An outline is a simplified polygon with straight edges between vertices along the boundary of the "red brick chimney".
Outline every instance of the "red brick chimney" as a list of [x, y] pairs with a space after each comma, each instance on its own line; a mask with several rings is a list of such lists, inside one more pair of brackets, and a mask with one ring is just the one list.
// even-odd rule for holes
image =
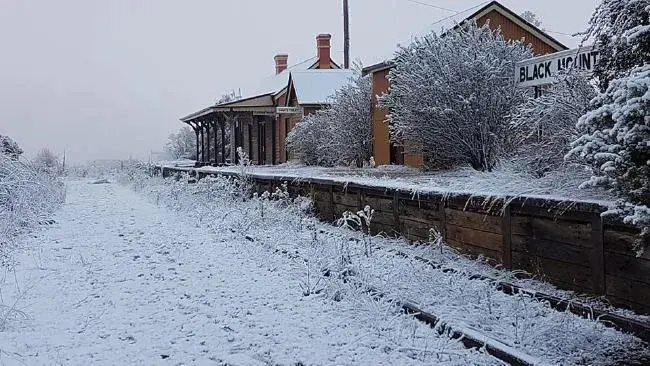
[[279, 54], [274, 57], [275, 63], [276, 75], [279, 74], [286, 69], [287, 69], [288, 65], [288, 57], [290, 57], [286, 54]]
[[316, 39], [317, 39], [317, 50], [319, 69], [331, 69], [330, 59], [331, 61], [331, 34], [319, 34]]

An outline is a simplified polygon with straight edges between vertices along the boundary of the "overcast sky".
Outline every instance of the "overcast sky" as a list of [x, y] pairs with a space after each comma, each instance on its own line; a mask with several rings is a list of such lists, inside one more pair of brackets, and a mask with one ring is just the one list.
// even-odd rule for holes
[[[280, 52], [288, 52], [290, 65], [316, 55], [315, 35], [330, 32], [333, 36], [333, 59], [342, 61], [342, 0], [0, 0], [0, 134], [11, 135], [31, 156], [43, 146], [61, 154], [65, 148], [69, 160], [78, 161], [105, 158], [148, 158], [150, 151], [160, 151], [169, 133], [181, 127], [178, 118], [213, 103], [224, 91], [241, 88], [244, 94], [274, 72], [273, 56]], [[411, 36], [424, 34], [438, 20], [484, 2], [479, 0], [350, 0], [351, 34], [351, 57], [368, 65], [390, 56], [397, 44], [407, 42]], [[503, 0], [502, 3], [518, 13], [528, 10], [535, 12], [548, 31], [572, 33], [584, 30], [590, 15], [597, 4], [596, 0]], [[571, 38], [558, 33], [549, 33], [572, 47]]]

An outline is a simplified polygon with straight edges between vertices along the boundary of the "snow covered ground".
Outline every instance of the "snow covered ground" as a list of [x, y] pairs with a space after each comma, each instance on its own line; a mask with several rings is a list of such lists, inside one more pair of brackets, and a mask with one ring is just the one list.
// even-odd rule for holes
[[[192, 219], [159, 206], [126, 188], [113, 184], [92, 185], [85, 181], [69, 181], [67, 202], [55, 218], [57, 224], [26, 239], [15, 271], [4, 271], [1, 290], [3, 306], [13, 308], [0, 328], [0, 364], [63, 364], [68, 365], [115, 364], [221, 364], [244, 365], [289, 364], [428, 364], [433, 360], [455, 364], [492, 364], [496, 361], [487, 355], [465, 350], [459, 343], [434, 336], [432, 330], [405, 316], [396, 316], [393, 303], [374, 303], [372, 312], [357, 304], [369, 302], [367, 295], [341, 302], [303, 295], [292, 266], [287, 266], [283, 258], [245, 249], [250, 244], [245, 237], [224, 227], [218, 230], [208, 225], [197, 226]], [[432, 357], [427, 347], [439, 354]]]
[[[595, 322], [552, 310], [549, 306], [525, 296], [508, 296], [496, 290], [493, 284], [469, 278], [474, 273], [508, 276], [481, 263], [465, 259], [442, 247], [413, 247], [400, 240], [372, 237], [320, 223], [303, 210], [308, 202], [291, 203], [281, 191], [262, 199], [244, 200], [235, 184], [223, 179], [205, 179], [196, 184], [133, 176], [130, 184], [138, 193], [117, 184], [91, 184], [87, 181], [68, 181], [67, 202], [56, 216], [54, 225], [25, 239], [14, 271], [6, 271], [0, 287], [7, 320], [0, 324], [0, 364], [263, 364], [501, 364], [498, 360], [479, 351], [471, 350], [401, 313], [392, 299], [407, 299], [436, 314], [455, 327], [469, 329], [506, 344], [547, 364], [609, 364], [650, 355], [647, 345]], [[413, 259], [417, 255], [459, 270], [455, 273], [444, 273]], [[371, 286], [387, 294], [383, 300], [374, 299], [366, 292]]]

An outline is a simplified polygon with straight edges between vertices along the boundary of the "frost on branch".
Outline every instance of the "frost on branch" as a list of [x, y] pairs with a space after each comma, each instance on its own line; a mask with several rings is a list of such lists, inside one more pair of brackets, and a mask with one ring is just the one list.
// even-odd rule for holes
[[601, 91], [605, 92], [611, 80], [626, 76], [629, 70], [650, 63], [650, 0], [603, 0], [594, 13], [589, 23], [589, 27], [584, 39], [594, 40], [600, 52], [599, 61], [595, 69], [595, 75], [599, 81]]
[[330, 166], [355, 164], [359, 167], [371, 157], [371, 142], [372, 138], [371, 123], [371, 81], [369, 77], [356, 76], [349, 84], [335, 93], [331, 106], [316, 112], [304, 118], [289, 134], [287, 141], [287, 146], [294, 156], [306, 164]]
[[577, 70], [573, 70], [565, 74], [558, 76], [557, 81], [546, 89], [541, 97], [531, 98], [517, 108], [511, 117], [510, 127], [514, 144], [518, 146], [514, 160], [518, 161], [523, 168], [534, 175], [540, 177], [551, 171], [559, 169], [565, 162], [564, 156], [570, 151], [570, 143], [576, 139], [581, 133], [576, 126], [578, 120], [588, 109], [591, 101], [596, 95], [596, 89], [589, 83], [587, 75]]
[[380, 102], [390, 110], [389, 119], [392, 136], [398, 142], [408, 142], [405, 146], [414, 146], [423, 153], [429, 166], [435, 168], [448, 168], [470, 164], [476, 170], [489, 171], [493, 169], [505, 148], [508, 125], [507, 118], [513, 107], [526, 100], [525, 92], [515, 87], [514, 72], [516, 62], [532, 57], [532, 51], [521, 43], [506, 41], [498, 30], [491, 30], [487, 24], [478, 28], [475, 22], [468, 22], [442, 36], [431, 33], [398, 50], [395, 59], [395, 66], [389, 74], [391, 90], [381, 98]]

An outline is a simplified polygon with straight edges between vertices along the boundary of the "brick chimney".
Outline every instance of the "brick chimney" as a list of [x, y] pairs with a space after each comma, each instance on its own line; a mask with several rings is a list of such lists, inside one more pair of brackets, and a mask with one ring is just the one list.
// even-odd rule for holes
[[316, 39], [317, 39], [317, 50], [319, 69], [331, 69], [330, 63], [331, 57], [331, 34], [319, 34]]
[[279, 54], [274, 57], [275, 63], [276, 75], [279, 74], [285, 70], [288, 66], [288, 57], [290, 57], [286, 54]]

